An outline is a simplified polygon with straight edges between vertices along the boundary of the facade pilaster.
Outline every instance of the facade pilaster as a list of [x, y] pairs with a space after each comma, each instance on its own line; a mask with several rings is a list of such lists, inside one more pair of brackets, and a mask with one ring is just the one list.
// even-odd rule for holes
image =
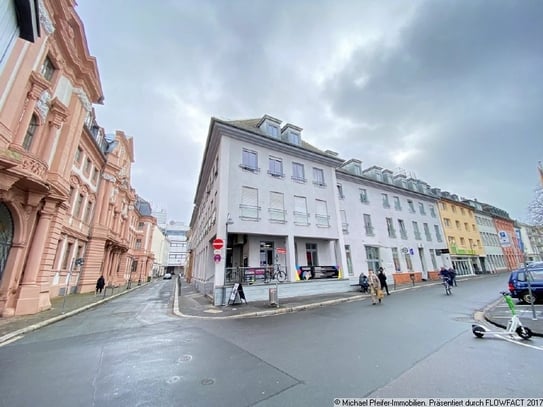
[[[40, 309], [40, 297], [41, 289], [38, 280], [41, 264], [42, 256], [48, 236], [50, 226], [54, 213], [54, 203], [46, 201], [44, 206], [39, 213], [39, 219], [33, 237], [29, 252], [28, 253], [26, 266], [24, 272], [22, 283], [20, 287], [15, 313], [19, 315], [33, 314], [47, 308]], [[41, 304], [45, 307], [50, 307], [50, 301], [49, 304]]]

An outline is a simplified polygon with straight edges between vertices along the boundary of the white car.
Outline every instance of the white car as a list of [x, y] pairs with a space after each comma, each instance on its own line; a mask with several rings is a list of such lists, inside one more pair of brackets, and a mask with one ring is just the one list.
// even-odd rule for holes
[[172, 279], [172, 274], [168, 272], [164, 274], [163, 279]]

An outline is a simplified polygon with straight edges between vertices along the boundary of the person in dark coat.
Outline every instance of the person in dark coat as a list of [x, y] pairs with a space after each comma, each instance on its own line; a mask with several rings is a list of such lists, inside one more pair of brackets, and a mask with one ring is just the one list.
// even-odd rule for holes
[[455, 287], [457, 286], [456, 279], [456, 270], [452, 267], [448, 270], [450, 281], [451, 281], [450, 285]]
[[384, 270], [382, 266], [381, 268], [380, 266], [378, 276], [381, 286], [381, 288], [385, 290], [388, 296], [389, 295], [390, 295], [388, 287], [386, 280], [387, 280], [387, 276], [384, 274]]
[[361, 273], [359, 277], [359, 283], [361, 291], [361, 292], [366, 293], [369, 291], [369, 284], [367, 276], [363, 273]]
[[105, 280], [103, 276], [103, 275], [99, 277], [96, 284], [96, 293], [101, 293], [105, 285]]

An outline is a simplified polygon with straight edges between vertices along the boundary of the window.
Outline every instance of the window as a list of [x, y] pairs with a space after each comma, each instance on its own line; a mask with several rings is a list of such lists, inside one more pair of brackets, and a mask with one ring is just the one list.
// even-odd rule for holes
[[79, 217], [81, 209], [81, 206], [84, 198], [83, 194], [79, 194], [76, 201], [73, 214], [74, 217]]
[[316, 211], [315, 215], [316, 221], [316, 225], [319, 227], [328, 227], [330, 226], [328, 213], [327, 210], [327, 205], [326, 201], [317, 199], [316, 202]]
[[298, 145], [300, 145], [300, 134], [296, 133], [291, 131], [291, 132], [288, 133], [288, 141], [293, 144]]
[[363, 203], [369, 203], [367, 192], [367, 190], [365, 189], [360, 188], [359, 190], [360, 192], [360, 201]]
[[266, 131], [268, 135], [272, 136], [270, 137], [278, 138], [279, 136], [279, 127], [270, 123], [267, 123]]
[[419, 202], [419, 211], [421, 215], [426, 215], [425, 208], [424, 209], [424, 204], [421, 202]]
[[338, 195], [339, 199], [344, 199], [343, 189], [342, 184], [337, 184]]
[[402, 219], [398, 219], [398, 223], [400, 232], [400, 235], [402, 239], [407, 239], [407, 232], [406, 230], [404, 221]]
[[467, 222], [465, 222], [464, 225], [465, 230], [468, 231], [469, 231], [469, 226]]
[[401, 209], [400, 198], [398, 196], [394, 196], [393, 198], [394, 202], [394, 206], [395, 210], [401, 211]]
[[340, 216], [342, 224], [342, 230], [344, 234], [348, 234], [348, 226], [349, 226], [347, 221], [346, 212], [345, 210], [340, 210]]
[[441, 202], [442, 211], [443, 210], [447, 210], [447, 204], [445, 202]]
[[324, 171], [321, 169], [317, 168], [313, 168], [313, 184], [316, 185], [321, 186], [325, 186], [324, 175]]
[[88, 201], [87, 204], [85, 212], [84, 221], [85, 223], [89, 223], [92, 211], [92, 207], [93, 205], [92, 201]]
[[92, 164], [91, 160], [88, 157], [85, 163], [84, 170], [85, 175], [86, 173], [87, 175], [90, 171]]
[[292, 164], [292, 179], [298, 182], [304, 182], [306, 181], [305, 176], [304, 165], [300, 163], [294, 162]]
[[409, 212], [414, 213], [415, 213], [415, 209], [414, 204], [412, 200], [408, 200]]
[[390, 208], [390, 202], [389, 204], [388, 194], [384, 193], [382, 195], [382, 202], [383, 208]]
[[144, 222], [139, 222], [138, 225], [138, 230], [143, 230], [144, 226]]
[[461, 225], [459, 221], [457, 219], [455, 222], [456, 228], [460, 230], [461, 229]]
[[397, 247], [393, 247], [392, 249], [392, 253], [393, 261], [395, 269], [396, 272], [400, 272], [401, 270], [399, 255], [398, 249]]
[[408, 251], [404, 253], [404, 257], [406, 262], [408, 271], [411, 272], [413, 271], [413, 266], [410, 253]]
[[472, 231], [476, 232], [474, 231], [476, 231], [476, 227], [475, 224], [472, 224]]
[[315, 243], [306, 243], [306, 255], [307, 265], [310, 266], [318, 266], [319, 264], [318, 259], [318, 255], [317, 244]]
[[273, 222], [284, 223], [286, 222], [286, 212], [284, 208], [284, 193], [270, 191], [270, 199], [269, 216], [269, 220]]
[[450, 227], [451, 225], [450, 219], [446, 218], [444, 218], [444, 223], [446, 227]]
[[352, 261], [351, 250], [350, 245], [345, 245], [345, 249], [347, 264], [348, 272], [349, 276], [353, 276], [354, 274], [353, 270]]
[[368, 270], [370, 270], [376, 273], [377, 273], [378, 270], [380, 266], [379, 250], [378, 247], [369, 246], [365, 246], [367, 263], [368, 263]]
[[294, 196], [294, 223], [297, 225], [309, 225], [309, 215], [307, 211], [307, 204], [306, 197]]
[[36, 130], [38, 126], [39, 125], [37, 116], [34, 114], [32, 116], [24, 138], [22, 146], [25, 150], [29, 151], [33, 141]]
[[78, 147], [76, 151], [75, 157], [75, 161], [78, 165], [79, 164], [81, 163], [82, 155], [83, 151], [81, 147]]
[[430, 213], [431, 217], [436, 218], [436, 214], [435, 209], [433, 205], [430, 205], [429, 208]]
[[460, 237], [460, 243], [461, 247], [465, 247], [465, 239], [464, 237]]
[[453, 205], [451, 205], [452, 212], [455, 213], [456, 213], [456, 207]]
[[94, 170], [92, 180], [95, 184], [97, 180], [98, 178], [98, 174], [99, 172], [97, 168], [94, 168]]
[[433, 270], [437, 270], [437, 263], [436, 259], [435, 250], [433, 249], [429, 249], [433, 268]]
[[427, 223], [423, 223], [423, 227], [425, 235], [427, 241], [432, 241], [431, 235], [430, 231], [429, 226]]
[[387, 227], [388, 235], [390, 238], [396, 238], [396, 232], [393, 225], [393, 219], [391, 218], [386, 218], [386, 223]]
[[450, 236], [448, 236], [448, 241], [449, 245], [454, 246], [456, 245], [456, 242], [454, 237]]
[[282, 177], [284, 176], [283, 171], [282, 159], [274, 157], [269, 157], [269, 167], [268, 174], [269, 174], [275, 177]]
[[52, 62], [48, 56], [47, 56], [44, 61], [40, 70], [40, 72], [44, 78], [48, 81], [51, 81], [52, 78], [55, 70], [54, 66]]
[[369, 214], [363, 214], [365, 232], [367, 236], [374, 236], [374, 231], [371, 220], [371, 215]]
[[67, 270], [68, 268], [69, 261], [73, 246], [73, 243], [69, 243], [71, 242], [67, 243], [65, 253], [64, 251], [64, 256], [62, 264], [62, 269]]
[[251, 150], [243, 149], [242, 154], [242, 162], [241, 166], [243, 169], [248, 170], [254, 172], [258, 171], [258, 169], [257, 152]]
[[421, 236], [420, 231], [418, 225], [419, 224], [415, 221], [412, 222], [414, 233], [415, 239], [417, 240], [421, 240]]
[[259, 220], [259, 216], [258, 195], [258, 189], [250, 187], [244, 186], [242, 188], [240, 210], [240, 218], [244, 220]]

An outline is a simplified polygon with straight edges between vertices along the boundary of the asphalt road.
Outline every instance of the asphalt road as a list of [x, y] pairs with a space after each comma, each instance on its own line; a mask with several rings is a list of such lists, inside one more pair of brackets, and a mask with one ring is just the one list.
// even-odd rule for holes
[[27, 335], [21, 340], [0, 348], [0, 406], [272, 406], [333, 405], [334, 397], [542, 397], [541, 379], [542, 338], [534, 338], [531, 342], [515, 343], [493, 338], [476, 339], [471, 332], [472, 313], [496, 299], [506, 285], [507, 276], [499, 275], [459, 283], [452, 296], [446, 296], [441, 286], [423, 287], [385, 297], [383, 304], [374, 306], [368, 301], [353, 302], [272, 317], [213, 321], [178, 318], [171, 313], [173, 285], [172, 281], [160, 281], [82, 313]]

